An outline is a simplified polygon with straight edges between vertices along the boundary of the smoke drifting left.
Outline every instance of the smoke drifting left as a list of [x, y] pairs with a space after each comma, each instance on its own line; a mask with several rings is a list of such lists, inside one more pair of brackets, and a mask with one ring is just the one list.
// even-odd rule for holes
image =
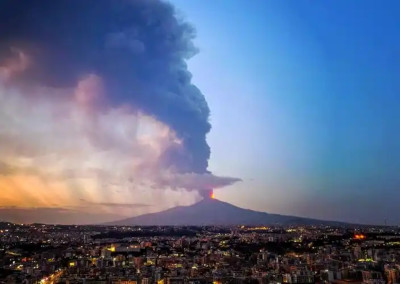
[[[19, 178], [28, 176], [35, 180], [39, 189], [57, 193], [58, 198], [72, 202], [74, 196], [97, 202], [120, 202], [138, 195], [138, 188], [196, 191], [203, 195], [213, 189], [232, 184], [241, 179], [215, 176], [207, 170], [210, 150], [205, 137], [211, 128], [209, 121], [210, 110], [202, 93], [192, 82], [186, 63], [197, 51], [192, 42], [196, 31], [187, 23], [177, 18], [173, 6], [165, 2], [154, 0], [86, 0], [57, 0], [28, 1], [23, 4], [13, 0], [5, 0], [0, 2], [0, 105], [0, 118], [5, 126], [0, 129], [1, 158], [0, 163], [14, 172], [0, 175], [9, 186], [2, 193], [7, 201], [5, 205], [18, 205], [22, 203], [13, 192], [12, 186]], [[39, 198], [40, 193], [30, 192], [29, 199], [23, 202], [25, 206], [39, 202], [46, 203], [46, 198]], [[119, 195], [111, 194], [119, 191], [124, 200], [117, 200]], [[127, 189], [135, 194], [124, 193]]]

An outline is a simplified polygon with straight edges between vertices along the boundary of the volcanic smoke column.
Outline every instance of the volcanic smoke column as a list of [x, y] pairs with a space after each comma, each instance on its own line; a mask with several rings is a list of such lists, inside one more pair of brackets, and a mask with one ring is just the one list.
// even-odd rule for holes
[[[29, 59], [29, 65], [14, 74], [7, 83], [25, 87], [38, 86], [66, 89], [74, 87], [84, 76], [93, 75], [101, 79], [104, 85], [105, 101], [111, 106], [127, 105], [134, 111], [140, 111], [152, 116], [169, 126], [181, 141], [165, 149], [159, 159], [159, 168], [180, 174], [194, 173], [206, 178], [212, 175], [207, 170], [210, 150], [205, 137], [212, 127], [208, 121], [210, 110], [204, 97], [198, 88], [191, 83], [191, 74], [187, 68], [186, 61], [198, 52], [191, 41], [195, 36], [195, 30], [187, 23], [177, 19], [174, 8], [171, 4], [156, 0], [56, 0], [27, 1], [22, 4], [14, 0], [2, 0], [0, 4], [0, 17], [2, 21], [0, 28], [0, 67], [5, 65], [10, 60], [22, 55]], [[220, 186], [231, 184], [239, 179], [227, 180], [213, 176], [215, 182]], [[200, 186], [192, 185], [189, 189], [206, 190]]]

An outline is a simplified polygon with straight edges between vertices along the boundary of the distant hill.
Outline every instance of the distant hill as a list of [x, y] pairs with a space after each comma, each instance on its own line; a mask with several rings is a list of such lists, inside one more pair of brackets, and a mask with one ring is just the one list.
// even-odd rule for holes
[[155, 225], [159, 226], [176, 225], [193, 225], [197, 226], [206, 225], [291, 225], [345, 225], [345, 223], [331, 221], [327, 221], [291, 216], [272, 214], [241, 208], [225, 202], [215, 199], [206, 198], [199, 202], [189, 206], [179, 206], [160, 212], [141, 215], [134, 217], [113, 222], [108, 223], [105, 225], [135, 225], [148, 226]]

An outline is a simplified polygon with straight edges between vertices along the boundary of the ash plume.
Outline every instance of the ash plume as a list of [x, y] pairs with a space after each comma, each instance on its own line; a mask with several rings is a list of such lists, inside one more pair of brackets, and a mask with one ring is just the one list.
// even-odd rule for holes
[[[122, 105], [127, 104], [154, 117], [172, 128], [182, 142], [180, 147], [172, 146], [163, 153], [160, 163], [167, 168], [172, 168], [181, 173], [208, 173], [207, 169], [210, 150], [205, 138], [211, 127], [208, 120], [210, 111], [203, 95], [191, 82], [191, 73], [187, 70], [186, 60], [193, 56], [197, 51], [192, 42], [196, 31], [187, 23], [178, 19], [172, 5], [156, 0], [56, 0], [26, 1], [4, 0], [0, 3], [0, 66], [15, 66], [3, 70], [9, 83], [25, 87], [36, 85], [62, 89], [74, 87], [78, 81], [89, 74], [99, 77], [103, 82], [107, 100], [112, 105]], [[9, 65], [10, 60], [19, 64]]]

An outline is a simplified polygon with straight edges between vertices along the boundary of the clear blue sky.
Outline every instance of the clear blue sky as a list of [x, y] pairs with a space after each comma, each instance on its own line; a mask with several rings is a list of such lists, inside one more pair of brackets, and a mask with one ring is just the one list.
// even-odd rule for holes
[[241, 177], [244, 181], [216, 192], [217, 198], [245, 207], [271, 212], [358, 222], [400, 224], [398, 209], [400, 202], [400, 26], [400, 1], [303, 1], [221, 0], [215, 1], [189, 0], [172, 0], [182, 16], [196, 27], [198, 36], [196, 40], [200, 53], [188, 62], [194, 82], [204, 93], [211, 109], [212, 132], [207, 136], [211, 149], [210, 169], [215, 173]]

